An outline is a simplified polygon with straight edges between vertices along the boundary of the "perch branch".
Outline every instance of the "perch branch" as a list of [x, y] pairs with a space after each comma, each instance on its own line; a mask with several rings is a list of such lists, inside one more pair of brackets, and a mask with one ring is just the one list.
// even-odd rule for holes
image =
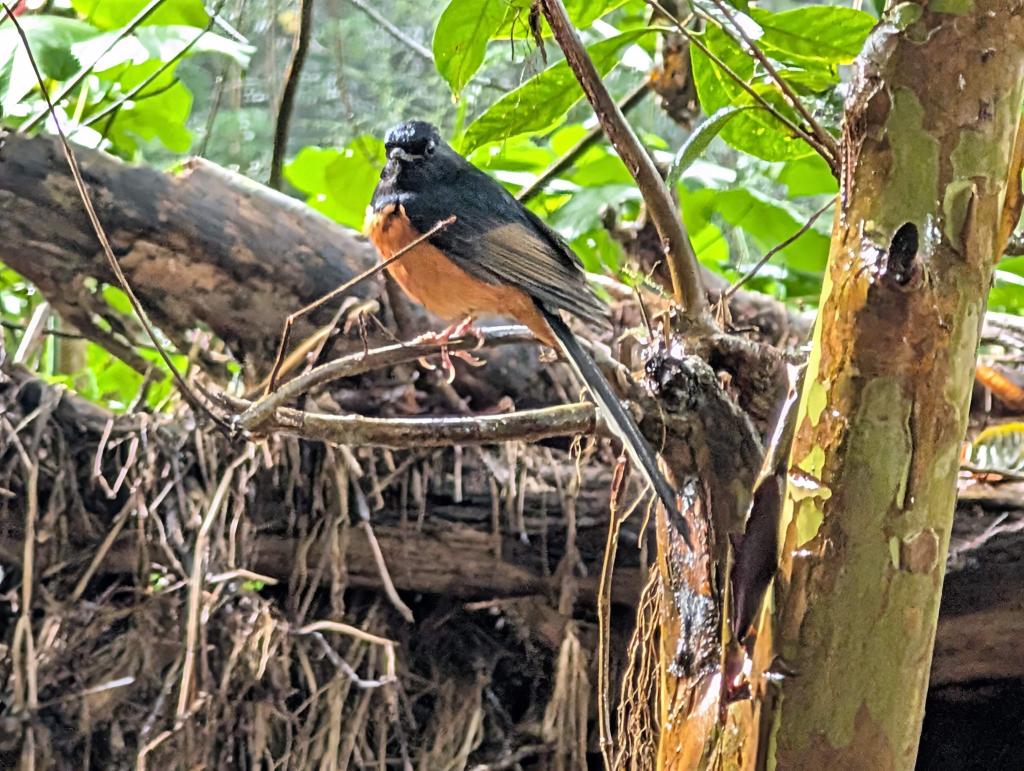
[[437, 223], [429, 230], [399, 250], [395, 254], [363, 272], [310, 304], [291, 314], [286, 318], [274, 364], [268, 381], [267, 394], [273, 393], [276, 383], [285, 355], [292, 327], [296, 320], [318, 308], [335, 297], [351, 289], [363, 281], [375, 275], [398, 260], [428, 238], [454, 222], [456, 218], [452, 216]]
[[[323, 364], [283, 384], [279, 388], [255, 402], [239, 418], [240, 425], [247, 430], [255, 430], [279, 407], [316, 387], [338, 379], [355, 376], [373, 370], [393, 367], [398, 364], [416, 360], [437, 352], [441, 346], [433, 343], [400, 343], [351, 354]], [[477, 347], [482, 342], [486, 346], [531, 342], [536, 340], [526, 327], [519, 326], [505, 326], [479, 330], [479, 335], [469, 335], [449, 340], [444, 346], [450, 351], [469, 350]]]
[[284, 157], [287, 150], [287, 143], [291, 118], [303, 68], [308, 50], [311, 33], [314, 0], [301, 0], [299, 26], [285, 75], [285, 79], [276, 120], [268, 186], [279, 190], [281, 186]]
[[698, 263], [676, 207], [664, 180], [617, 105], [609, 94], [570, 21], [561, 0], [541, 0], [542, 8], [557, 41], [589, 100], [604, 131], [636, 181], [664, 246], [676, 301], [683, 306], [685, 317], [698, 327], [711, 326], [707, 299]]

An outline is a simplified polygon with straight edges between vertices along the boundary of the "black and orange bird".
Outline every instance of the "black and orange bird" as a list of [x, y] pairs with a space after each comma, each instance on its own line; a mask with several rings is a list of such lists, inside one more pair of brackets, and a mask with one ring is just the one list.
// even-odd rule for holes
[[385, 260], [454, 214], [455, 221], [435, 232], [386, 269], [410, 297], [441, 318], [458, 323], [429, 338], [443, 343], [453, 335], [464, 333], [479, 313], [511, 317], [528, 327], [542, 343], [561, 351], [598, 405], [608, 425], [619, 438], [671, 514], [677, 512], [676, 495], [658, 467], [656, 457], [627, 408], [622, 404], [590, 355], [560, 315], [566, 312], [604, 330], [610, 326], [608, 309], [588, 285], [580, 259], [554, 230], [512, 197], [500, 184], [470, 163], [449, 146], [430, 123], [413, 120], [394, 126], [385, 137], [387, 159], [368, 211], [366, 233]]

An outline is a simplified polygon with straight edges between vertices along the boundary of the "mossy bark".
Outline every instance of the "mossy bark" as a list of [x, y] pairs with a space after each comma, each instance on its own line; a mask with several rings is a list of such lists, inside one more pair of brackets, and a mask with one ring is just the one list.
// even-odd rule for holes
[[780, 565], [771, 606], [765, 611], [756, 662], [782, 675], [756, 683], [755, 705], [740, 710], [762, 727], [762, 740], [731, 757], [745, 767], [912, 769], [916, 757], [953, 513], [960, 444], [965, 432], [978, 336], [993, 268], [1001, 248], [1000, 223], [1012, 177], [1017, 186], [1021, 169], [1010, 161], [1020, 118], [1024, 46], [1024, 6], [1017, 0], [939, 2], [901, 5], [900, 23], [884, 23], [872, 34], [857, 65], [845, 119], [841, 198], [801, 402], [779, 535]]

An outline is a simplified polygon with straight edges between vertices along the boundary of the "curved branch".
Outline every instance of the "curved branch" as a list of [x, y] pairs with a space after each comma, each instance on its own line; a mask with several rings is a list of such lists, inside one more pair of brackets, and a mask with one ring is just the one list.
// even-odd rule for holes
[[302, 69], [308, 52], [313, 14], [313, 0], [301, 0], [300, 22], [291, 57], [285, 75], [285, 82], [278, 111], [275, 129], [269, 180], [268, 185], [275, 189], [280, 189], [284, 156], [286, 152], [290, 121], [299, 84]]
[[651, 217], [663, 242], [672, 280], [675, 298], [683, 307], [686, 319], [699, 327], [710, 327], [712, 323], [708, 311], [708, 302], [696, 257], [682, 223], [682, 219], [663, 179], [618, 106], [609, 94], [570, 21], [561, 0], [541, 0], [543, 11], [558, 43], [590, 102], [604, 131], [636, 181]]

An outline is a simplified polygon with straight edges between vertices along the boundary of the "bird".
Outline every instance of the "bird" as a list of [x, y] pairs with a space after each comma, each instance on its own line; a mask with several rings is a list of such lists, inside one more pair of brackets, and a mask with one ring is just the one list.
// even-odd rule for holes
[[411, 299], [452, 324], [443, 331], [418, 337], [443, 344], [452, 337], [467, 333], [479, 313], [511, 317], [528, 327], [540, 342], [562, 353], [583, 386], [589, 391], [608, 427], [618, 436], [635, 466], [639, 468], [671, 516], [678, 514], [677, 494], [660, 470], [656, 456], [627, 407], [620, 400], [594, 360], [562, 317], [563, 311], [599, 329], [610, 329], [609, 309], [588, 284], [582, 262], [563, 238], [511, 195], [501, 184], [469, 162], [442, 139], [437, 128], [427, 121], [407, 120], [392, 127], [385, 136], [386, 161], [367, 211], [365, 232], [384, 260], [388, 259], [427, 233], [431, 234], [386, 267], [389, 274]]

